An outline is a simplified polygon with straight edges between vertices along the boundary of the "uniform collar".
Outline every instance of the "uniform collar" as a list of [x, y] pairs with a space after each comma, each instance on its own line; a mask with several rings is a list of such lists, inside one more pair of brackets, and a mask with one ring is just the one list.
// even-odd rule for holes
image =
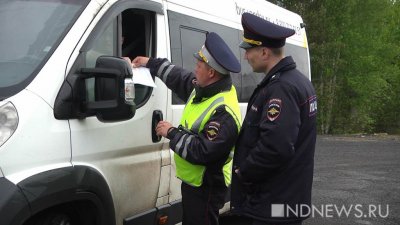
[[232, 83], [232, 81], [230, 75], [227, 76], [205, 87], [201, 87], [197, 85], [195, 85], [195, 90], [196, 94], [193, 100], [194, 103], [197, 103], [209, 98], [221, 92], [230, 90]]
[[278, 73], [279, 73], [294, 69], [296, 68], [296, 64], [291, 56], [288, 56], [282, 59], [271, 69], [263, 80], [264, 81], [260, 82], [259, 86], [265, 86], [270, 80], [272, 76]]

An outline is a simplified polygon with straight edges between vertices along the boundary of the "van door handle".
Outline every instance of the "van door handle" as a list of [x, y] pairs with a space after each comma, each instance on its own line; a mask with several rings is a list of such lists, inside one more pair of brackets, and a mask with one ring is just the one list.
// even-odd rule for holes
[[152, 124], [152, 139], [153, 143], [159, 142], [161, 140], [162, 136], [156, 134], [156, 130], [155, 130], [158, 123], [163, 120], [163, 115], [162, 111], [158, 110], [154, 110], [156, 111], [153, 111]]

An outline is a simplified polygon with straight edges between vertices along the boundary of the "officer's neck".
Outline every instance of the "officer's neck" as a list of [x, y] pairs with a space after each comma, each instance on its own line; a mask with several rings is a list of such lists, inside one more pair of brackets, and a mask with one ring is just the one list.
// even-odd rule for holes
[[222, 78], [218, 76], [214, 76], [206, 80], [203, 84], [199, 84], [200, 87], [203, 88], [215, 83], [222, 79]]
[[271, 70], [273, 68], [285, 57], [281, 56], [278, 56], [280, 57], [269, 57], [271, 58], [267, 61], [266, 65], [265, 74], [268, 74]]
[[196, 96], [193, 100], [194, 103], [200, 102], [205, 98], [209, 98], [221, 92], [230, 90], [232, 83], [231, 77], [230, 76], [226, 76], [221, 79], [220, 79], [216, 82], [204, 87], [201, 87], [197, 85], [195, 85]]

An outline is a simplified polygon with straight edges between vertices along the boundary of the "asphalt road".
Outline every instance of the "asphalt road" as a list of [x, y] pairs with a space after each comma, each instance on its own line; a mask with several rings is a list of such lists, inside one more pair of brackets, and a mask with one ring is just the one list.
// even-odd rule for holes
[[[349, 137], [325, 136], [318, 136], [315, 158], [315, 166], [312, 203], [316, 210], [312, 210], [314, 214], [302, 224], [307, 225], [400, 225], [400, 136], [393, 136], [379, 135], [377, 136], [353, 136]], [[220, 219], [222, 225], [245, 225], [237, 217], [224, 217]], [[308, 209], [304, 208], [304, 213], [308, 213]]]

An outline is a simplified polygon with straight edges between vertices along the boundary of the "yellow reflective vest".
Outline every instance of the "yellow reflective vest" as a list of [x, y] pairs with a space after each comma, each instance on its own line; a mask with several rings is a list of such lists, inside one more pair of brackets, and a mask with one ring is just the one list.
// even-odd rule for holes
[[[239, 132], [240, 129], [241, 115], [235, 87], [232, 84], [230, 91], [222, 92], [215, 95], [199, 103], [192, 103], [195, 96], [195, 91], [192, 92], [184, 109], [180, 125], [194, 133], [199, 134], [203, 130], [204, 126], [213, 114], [214, 114], [217, 107], [224, 105], [227, 112], [231, 114], [235, 121]], [[176, 166], [176, 174], [179, 179], [192, 186], [198, 187], [202, 185], [206, 167], [202, 165], [194, 165], [184, 159], [175, 153], [174, 158]], [[232, 158], [233, 158], [234, 147], [233, 145], [231, 152], [222, 169], [226, 186], [229, 186], [231, 182]]]

